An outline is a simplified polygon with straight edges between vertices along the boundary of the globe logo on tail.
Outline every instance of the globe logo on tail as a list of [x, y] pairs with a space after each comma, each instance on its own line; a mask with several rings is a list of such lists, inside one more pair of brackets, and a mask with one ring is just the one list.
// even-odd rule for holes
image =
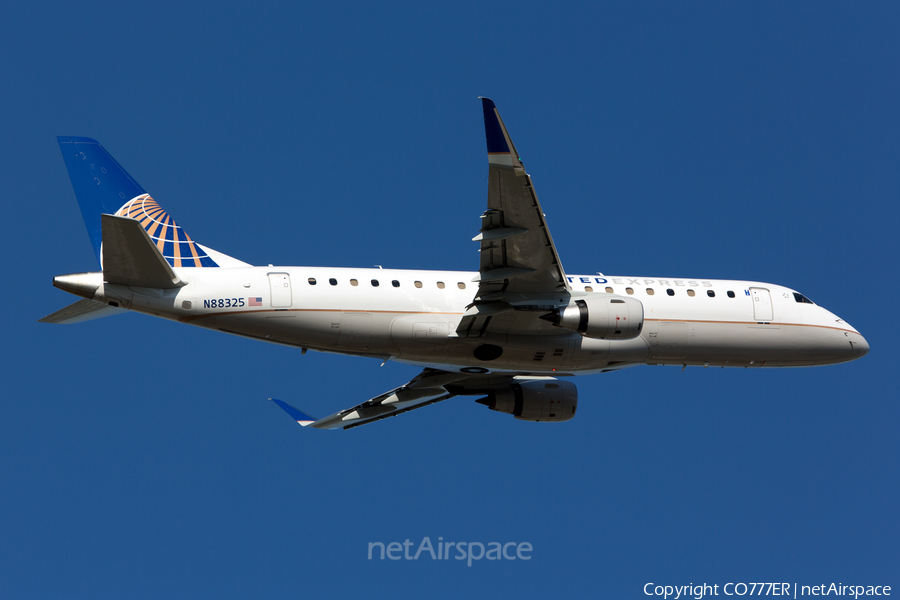
[[147, 194], [143, 194], [134, 198], [121, 207], [115, 214], [119, 216], [129, 217], [138, 220], [169, 264], [173, 267], [214, 267], [218, 266], [199, 245], [192, 240], [157, 203], [154, 199]]

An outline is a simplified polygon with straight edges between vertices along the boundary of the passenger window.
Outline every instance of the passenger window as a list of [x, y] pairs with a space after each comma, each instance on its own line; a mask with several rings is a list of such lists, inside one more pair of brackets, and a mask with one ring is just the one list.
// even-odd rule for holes
[[586, 292], [593, 292], [593, 288], [589, 286], [586, 286], [585, 289]]
[[310, 277], [308, 280], [309, 285], [316, 285], [316, 283], [317, 283], [315, 278]]
[[732, 291], [728, 291], [727, 294], [728, 297], [731, 298], [735, 298], [735, 293]]
[[715, 297], [715, 292], [712, 290], [707, 290], [707, 295], [712, 298]]
[[647, 294], [652, 296], [656, 292], [654, 292], [653, 288], [647, 288], [646, 291]]
[[611, 287], [606, 287], [605, 289], [606, 293], [613, 293], [613, 288]]
[[415, 281], [414, 284], [416, 288], [422, 288], [423, 286], [423, 285], [421, 281]]
[[456, 285], [458, 285], [458, 288], [462, 290], [466, 289], [466, 284], [462, 282], [460, 282]]
[[633, 295], [634, 293], [634, 292], [633, 288], [628, 287], [627, 289], [626, 287], [626, 293], [629, 295]]
[[442, 282], [437, 282], [437, 286], [439, 289], [443, 289], [445, 288], [445, 284]]
[[358, 281], [355, 279], [351, 279], [350, 282], [351, 286], [358, 286]]
[[330, 278], [329, 281], [330, 285], [335, 286], [337, 285], [337, 280], [334, 278]]
[[396, 288], [400, 288], [400, 284], [398, 280], [393, 280], [392, 282], [392, 286]]
[[371, 281], [371, 285], [374, 287], [378, 287], [379, 285], [379, 281], [374, 279], [372, 280]]
[[674, 290], [670, 288], [666, 290], [667, 295], [672, 296], [676, 295], [675, 294]]
[[695, 291], [692, 289], [688, 289], [687, 291], [687, 295], [691, 297], [694, 297], [695, 295]]

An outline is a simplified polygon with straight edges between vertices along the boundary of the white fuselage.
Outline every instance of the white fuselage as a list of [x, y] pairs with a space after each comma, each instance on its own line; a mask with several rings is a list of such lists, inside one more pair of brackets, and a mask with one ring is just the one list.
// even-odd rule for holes
[[[527, 319], [532, 334], [503, 335], [497, 333], [477, 338], [456, 337], [456, 328], [478, 290], [475, 272], [304, 267], [242, 267], [238, 268], [175, 268], [186, 286], [168, 291], [106, 284], [100, 285], [93, 299], [161, 317], [216, 330], [319, 351], [368, 356], [455, 371], [542, 374], [588, 374], [643, 364], [662, 364], [755, 367], [824, 365], [852, 360], [869, 351], [866, 341], [852, 326], [820, 306], [796, 300], [794, 290], [777, 285], [742, 281], [637, 277], [569, 276], [572, 295], [611, 294], [634, 297], [643, 304], [644, 323], [639, 336], [629, 340], [592, 339], [534, 318], [534, 312], [514, 311], [503, 316], [512, 325], [517, 318]], [[472, 352], [485, 343], [504, 349], [500, 357], [480, 361]]]

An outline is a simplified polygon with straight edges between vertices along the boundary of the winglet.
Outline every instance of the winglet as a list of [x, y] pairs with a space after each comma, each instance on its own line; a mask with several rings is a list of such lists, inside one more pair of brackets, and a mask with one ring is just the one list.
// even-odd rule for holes
[[308, 415], [288, 404], [282, 401], [273, 398], [269, 398], [275, 403], [303, 427], [308, 426], [315, 422], [317, 419]]
[[482, 97], [485, 128], [489, 165], [510, 168], [521, 167], [519, 156], [500, 116], [495, 104], [491, 99]]

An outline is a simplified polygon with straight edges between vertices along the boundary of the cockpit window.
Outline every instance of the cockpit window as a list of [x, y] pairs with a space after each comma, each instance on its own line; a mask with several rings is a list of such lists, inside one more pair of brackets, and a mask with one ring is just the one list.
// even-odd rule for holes
[[816, 304], [803, 295], [796, 292], [792, 292], [796, 302], [801, 303], [806, 303], [815, 305]]

